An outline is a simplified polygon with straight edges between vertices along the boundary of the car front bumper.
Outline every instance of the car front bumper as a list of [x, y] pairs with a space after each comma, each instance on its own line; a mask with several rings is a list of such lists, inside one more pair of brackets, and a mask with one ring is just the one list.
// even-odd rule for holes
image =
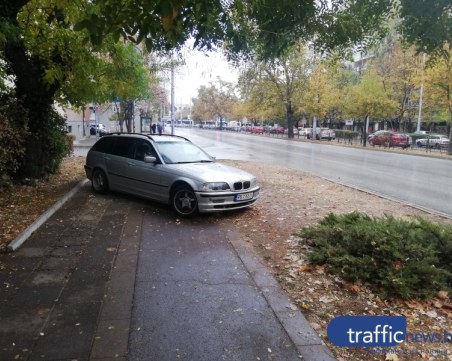
[[[219, 193], [218, 192], [212, 193], [196, 192], [198, 203], [198, 209], [200, 213], [218, 212], [222, 211], [238, 209], [244, 208], [250, 206], [257, 201], [259, 195], [260, 187], [255, 187], [255, 188], [239, 193], [235, 192]], [[241, 197], [245, 199], [236, 199]]]

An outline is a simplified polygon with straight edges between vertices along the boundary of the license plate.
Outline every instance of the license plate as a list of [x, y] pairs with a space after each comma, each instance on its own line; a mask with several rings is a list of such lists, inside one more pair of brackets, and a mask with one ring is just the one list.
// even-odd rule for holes
[[235, 201], [239, 201], [248, 200], [253, 198], [253, 192], [249, 192], [247, 193], [237, 194], [234, 199]]

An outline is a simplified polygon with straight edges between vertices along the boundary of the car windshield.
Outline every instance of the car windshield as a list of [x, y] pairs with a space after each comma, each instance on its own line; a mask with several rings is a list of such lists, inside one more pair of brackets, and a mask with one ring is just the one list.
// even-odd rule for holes
[[159, 152], [163, 159], [165, 163], [170, 164], [190, 163], [205, 162], [212, 162], [213, 158], [206, 153], [201, 149], [192, 143], [186, 142], [156, 142], [155, 146]]

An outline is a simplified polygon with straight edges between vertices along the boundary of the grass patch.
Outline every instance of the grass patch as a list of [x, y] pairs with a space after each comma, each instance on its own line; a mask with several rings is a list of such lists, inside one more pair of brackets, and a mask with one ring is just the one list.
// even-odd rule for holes
[[307, 257], [312, 263], [325, 265], [328, 271], [338, 274], [347, 281], [352, 282], [360, 281], [368, 284], [384, 297], [398, 297], [404, 299], [420, 298], [427, 299], [433, 297], [439, 290], [450, 290], [452, 279], [452, 226], [436, 224], [419, 217], [409, 220], [397, 219], [392, 216], [372, 217], [356, 212], [342, 215], [328, 214], [318, 225], [303, 228], [298, 234], [312, 247]]

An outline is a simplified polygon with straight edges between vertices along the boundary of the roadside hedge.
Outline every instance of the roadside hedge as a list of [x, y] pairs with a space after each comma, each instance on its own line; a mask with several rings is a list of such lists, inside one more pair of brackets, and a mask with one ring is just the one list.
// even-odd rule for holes
[[343, 139], [349, 141], [356, 139], [359, 137], [360, 133], [355, 131], [347, 130], [341, 130], [335, 129], [336, 138], [339, 139]]
[[311, 250], [307, 256], [312, 263], [326, 265], [329, 271], [340, 275], [345, 281], [366, 283], [373, 288], [383, 297], [398, 297], [403, 299], [420, 298], [426, 299], [435, 296], [439, 290], [450, 290], [452, 279], [452, 225], [436, 224], [422, 218], [415, 218], [411, 220], [398, 219], [389, 215], [378, 218], [354, 212], [349, 214], [339, 215], [330, 213], [316, 226], [306, 227], [299, 231], [304, 243], [311, 244]]

